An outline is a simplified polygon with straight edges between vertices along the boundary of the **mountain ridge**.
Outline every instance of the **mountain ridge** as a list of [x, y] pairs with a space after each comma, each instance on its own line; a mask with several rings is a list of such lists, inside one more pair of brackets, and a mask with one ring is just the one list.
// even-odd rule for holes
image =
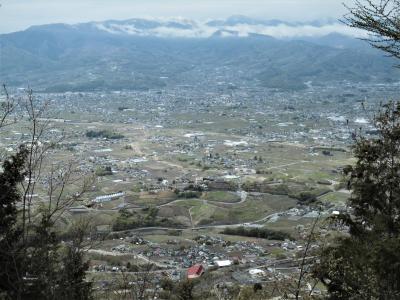
[[240, 36], [246, 37], [250, 34], [255, 34], [268, 35], [277, 38], [284, 38], [310, 36], [322, 36], [332, 33], [339, 33], [347, 36], [356, 37], [366, 36], [361, 31], [349, 28], [345, 25], [338, 21], [332, 20], [316, 20], [308, 22], [291, 22], [275, 19], [267, 20], [255, 19], [244, 16], [233, 16], [226, 19], [222, 19], [201, 21], [184, 18], [133, 18], [125, 20], [110, 20], [72, 24], [74, 25], [60, 23], [56, 24], [34, 25], [25, 30], [44, 30], [50, 26], [62, 26], [69, 29], [86, 30], [97, 30], [115, 34], [125, 34], [145, 36], [170, 37], [206, 38], [212, 36], [215, 32], [223, 30], [235, 32]]
[[[287, 89], [299, 89], [306, 88], [305, 82], [313, 82], [317, 84], [327, 84], [340, 81], [357, 82], [388, 82], [395, 81], [399, 73], [393, 67], [394, 61], [373, 50], [365, 43], [337, 32], [331, 32], [324, 35], [298, 36], [279, 38], [264, 33], [250, 32], [246, 35], [238, 34], [234, 30], [220, 29], [209, 36], [169, 35], [147, 35], [109, 32], [98, 28], [98, 21], [73, 25], [57, 24], [34, 26], [24, 31], [0, 35], [0, 42], [2, 53], [0, 73], [1, 81], [14, 86], [30, 85], [46, 91], [74, 91], [160, 88], [180, 84], [197, 84], [200, 78], [211, 83], [221, 76], [238, 85], [258, 85], [270, 88]], [[139, 19], [132, 19], [127, 21], [119, 21], [121, 26], [131, 26], [133, 21], [140, 28], [159, 28], [158, 22]], [[170, 19], [163, 22], [172, 28], [183, 27], [190, 28], [191, 20], [174, 23]], [[236, 17], [226, 21], [231, 23], [252, 22]], [[319, 22], [322, 29], [329, 23]], [[107, 25], [116, 21], [106, 21], [101, 23]]]

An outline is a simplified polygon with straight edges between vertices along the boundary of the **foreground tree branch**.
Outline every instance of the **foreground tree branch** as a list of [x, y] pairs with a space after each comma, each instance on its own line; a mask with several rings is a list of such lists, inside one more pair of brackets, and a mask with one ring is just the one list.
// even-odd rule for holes
[[[59, 220], [72, 205], [81, 198], [92, 184], [93, 179], [86, 180], [86, 175], [78, 170], [73, 162], [50, 163], [54, 145], [62, 140], [64, 136], [57, 137], [55, 141], [47, 134], [51, 124], [46, 117], [48, 103], [40, 104], [35, 101], [32, 90], [28, 90], [26, 96], [15, 102], [4, 87], [6, 95], [0, 116], [0, 129], [13, 124], [17, 113], [21, 114], [20, 122], [27, 125], [28, 138], [21, 140], [21, 145], [15, 154], [5, 160], [0, 175], [0, 299], [89, 299], [92, 293], [91, 284], [85, 281], [88, 265], [84, 258], [85, 241], [87, 236], [87, 227], [83, 223], [73, 224], [70, 235], [62, 235], [57, 227]], [[41, 195], [41, 199], [33, 198], [36, 191]], [[66, 237], [64, 244], [60, 241]]]
[[369, 33], [369, 37], [364, 39], [374, 47], [381, 50], [396, 58], [400, 58], [400, 0], [380, 0], [376, 1], [370, 0], [357, 0], [353, 7], [346, 6], [350, 13], [344, 16], [344, 22], [351, 27], [363, 30]]

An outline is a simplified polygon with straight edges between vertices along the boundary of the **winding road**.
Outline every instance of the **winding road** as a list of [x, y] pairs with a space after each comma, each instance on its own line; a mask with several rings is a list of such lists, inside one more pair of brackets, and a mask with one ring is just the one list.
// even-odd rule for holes
[[[175, 230], [182, 231], [190, 229], [191, 230], [197, 230], [214, 228], [218, 228], [223, 229], [229, 227], [239, 227], [244, 226], [248, 227], [255, 226], [261, 226], [260, 223], [263, 223], [274, 217], [285, 212], [286, 211], [275, 212], [264, 217], [260, 219], [249, 222], [233, 224], [211, 225], [207, 225], [195, 227], [193, 223], [193, 219], [191, 211], [192, 207], [191, 206], [188, 210], [190, 222], [191, 226], [183, 228], [169, 227], [156, 227], [158, 226], [150, 227], [144, 227], [132, 229], [131, 230], [115, 231], [112, 233], [125, 232], [135, 232], [155, 230]], [[248, 197], [248, 192], [241, 190], [235, 192], [240, 196], [241, 200], [238, 202], [221, 202], [213, 201], [202, 199], [178, 199], [155, 207], [159, 208], [166, 207], [171, 205], [189, 200], [194, 201], [200, 201], [204, 203], [209, 205], [216, 206], [216, 204], [227, 205], [236, 205], [241, 204], [246, 202]], [[332, 190], [318, 196], [318, 198], [334, 191]], [[115, 212], [118, 209], [114, 209], [110, 210], [99, 210], [102, 211], [111, 211]], [[93, 209], [87, 209], [90, 210], [95, 210]]]

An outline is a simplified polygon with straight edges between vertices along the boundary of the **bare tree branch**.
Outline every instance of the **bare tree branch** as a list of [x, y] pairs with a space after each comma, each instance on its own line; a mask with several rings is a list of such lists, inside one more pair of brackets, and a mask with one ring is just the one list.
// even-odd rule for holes
[[400, 0], [382, 0], [378, 1], [368, 0], [357, 0], [353, 7], [345, 5], [349, 12], [349, 13], [344, 16], [343, 22], [351, 27], [363, 30], [369, 33], [369, 37], [364, 39], [370, 43], [373, 47], [381, 50], [387, 53], [391, 56], [400, 59]]

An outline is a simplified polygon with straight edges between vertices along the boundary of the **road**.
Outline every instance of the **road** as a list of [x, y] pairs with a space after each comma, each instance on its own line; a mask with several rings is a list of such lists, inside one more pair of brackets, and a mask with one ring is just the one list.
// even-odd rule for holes
[[153, 261], [149, 259], [145, 256], [134, 252], [128, 253], [123, 253], [116, 251], [109, 251], [98, 249], [90, 249], [86, 251], [89, 253], [94, 253], [102, 255], [115, 256], [133, 256], [134, 259], [139, 259], [144, 261], [150, 264], [153, 264], [161, 268], [169, 268], [170, 266], [168, 265]]
[[[128, 230], [118, 232], [124, 232], [129, 231], [134, 232], [152, 230], [176, 230], [181, 231], [189, 229], [196, 230], [218, 228], [223, 229], [229, 227], [234, 227], [247, 226], [258, 225], [267, 221], [271, 218], [283, 213], [284, 212], [276, 212], [268, 215], [260, 219], [245, 223], [230, 224], [212, 225], [207, 225], [196, 227], [194, 226], [192, 213], [191, 212], [192, 207], [188, 209], [191, 227], [182, 228], [170, 227], [145, 227]], [[237, 205], [246, 202], [248, 197], [248, 192], [240, 190], [236, 192], [240, 195], [241, 201], [232, 203], [230, 202], [221, 202], [211, 201], [203, 199], [189, 199], [195, 201], [201, 201], [205, 204], [215, 206], [215, 204], [232, 205]], [[157, 208], [160, 208], [172, 205], [181, 202], [189, 200], [187, 199], [178, 199], [162, 205], [157, 206]], [[323, 194], [318, 196], [318, 198], [332, 192], [334, 191], [328, 191]], [[102, 211], [111, 211], [115, 212], [116, 210], [99, 210]], [[87, 209], [90, 211], [94, 211], [94, 209]]]
[[114, 232], [112, 233], [125, 232], [137, 232], [141, 231], [158, 230], [175, 230], [182, 231], [190, 229], [193, 230], [197, 230], [208, 229], [217, 228], [222, 229], [230, 227], [239, 227], [243, 226], [260, 225], [256, 223], [261, 223], [278, 214], [282, 213], [284, 212], [275, 212], [277, 213], [270, 214], [265, 217], [261, 219], [246, 223], [231, 224], [217, 225], [206, 225], [197, 227], [193, 227], [189, 228], [189, 227], [184, 228], [166, 227], [143, 227], [129, 230], [119, 231]]
[[188, 201], [188, 200], [193, 201], [200, 201], [204, 203], [205, 204], [207, 204], [215, 206], [216, 204], [227, 205], [235, 205], [243, 203], [247, 200], [247, 197], [248, 193], [244, 191], [237, 191], [237, 193], [240, 197], [242, 199], [238, 202], [225, 202], [213, 201], [202, 199], [197, 198], [185, 199], [178, 199], [155, 207], [160, 208], [167, 206], [172, 205], [176, 203]]
[[[247, 269], [249, 270], [257, 268], [266, 268], [274, 266], [277, 266], [288, 263], [295, 263], [293, 262], [299, 263], [301, 264], [303, 260], [303, 257], [301, 257], [297, 259], [288, 259], [278, 260], [272, 261], [267, 264], [258, 266], [255, 266]], [[317, 256], [307, 256], [309, 257], [305, 257], [304, 260], [305, 263], [309, 261], [317, 258]]]

